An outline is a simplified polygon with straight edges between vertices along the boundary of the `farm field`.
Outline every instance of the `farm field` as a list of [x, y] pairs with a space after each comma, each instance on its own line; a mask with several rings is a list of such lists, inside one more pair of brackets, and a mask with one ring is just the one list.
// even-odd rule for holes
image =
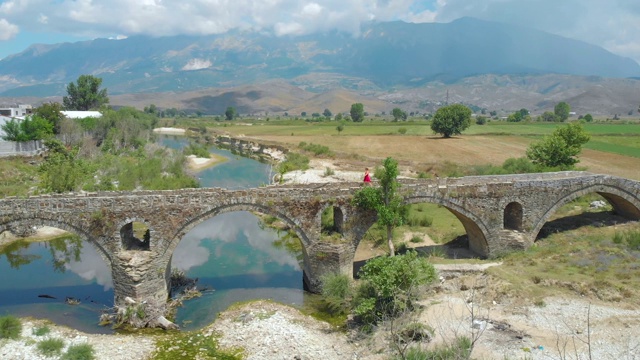
[[[341, 133], [336, 130], [337, 122], [316, 123], [285, 121], [260, 122], [240, 125], [235, 122], [209, 123], [215, 132], [237, 137], [244, 137], [294, 148], [301, 142], [312, 143], [327, 146], [335, 153], [334, 159], [338, 166], [351, 169], [358, 169], [377, 165], [386, 157], [391, 156], [398, 160], [404, 175], [415, 175], [421, 172], [442, 176], [447, 173], [447, 168], [489, 165], [501, 165], [506, 159], [525, 156], [526, 150], [530, 143], [550, 133], [561, 124], [492, 122], [484, 126], [473, 125], [460, 136], [445, 139], [433, 134], [427, 122], [406, 122], [393, 123], [378, 121], [357, 124], [347, 123]], [[591, 141], [584, 146], [578, 167], [590, 172], [608, 174], [640, 180], [640, 123], [612, 124], [585, 124], [585, 130], [591, 134]], [[407, 130], [403, 134], [399, 133], [400, 128]]]

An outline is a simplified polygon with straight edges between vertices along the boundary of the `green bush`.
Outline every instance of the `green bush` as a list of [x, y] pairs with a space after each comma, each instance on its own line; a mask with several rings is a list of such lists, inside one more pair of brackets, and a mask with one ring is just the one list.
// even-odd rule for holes
[[308, 144], [305, 142], [300, 142], [298, 146], [300, 148], [306, 151], [312, 152], [313, 154], [317, 156], [322, 155], [332, 156], [333, 154], [329, 148], [327, 146], [310, 143]]
[[64, 346], [64, 342], [62, 339], [54, 338], [49, 338], [38, 342], [37, 347], [38, 351], [43, 355], [47, 357], [52, 357], [60, 354], [62, 349]]
[[410, 238], [410, 242], [415, 243], [419, 243], [424, 242], [424, 238], [420, 236], [416, 235], [413, 235], [411, 239]]
[[211, 155], [209, 151], [207, 146], [203, 144], [198, 144], [194, 142], [192, 142], [186, 147], [185, 147], [183, 151], [185, 156], [192, 155], [194, 155], [201, 158], [209, 158]]
[[410, 250], [404, 254], [391, 257], [385, 256], [371, 259], [362, 267], [358, 273], [362, 281], [356, 292], [354, 299], [354, 311], [364, 323], [375, 323], [385, 317], [393, 316], [411, 307], [411, 303], [415, 298], [418, 287], [433, 282], [436, 278], [436, 269], [424, 258], [418, 256], [417, 252]]
[[34, 329], [32, 331], [33, 335], [38, 336], [43, 336], [51, 332], [49, 327], [45, 325]]
[[22, 326], [21, 321], [17, 318], [13, 316], [9, 315], [0, 317], [0, 339], [17, 339], [21, 336]]
[[328, 312], [332, 314], [346, 314], [349, 310], [350, 301], [352, 296], [352, 291], [351, 280], [347, 275], [335, 273], [325, 275], [321, 278], [322, 284], [322, 289], [323, 301]]
[[69, 346], [66, 352], [61, 358], [61, 360], [91, 360], [95, 359], [95, 351], [92, 345], [87, 343], [74, 345]]
[[407, 225], [411, 226], [412, 227], [428, 227], [432, 226], [433, 220], [431, 217], [426, 216], [414, 215], [410, 215], [407, 221]]
[[398, 133], [402, 135], [406, 134], [407, 130], [406, 128], [402, 127], [398, 129]]

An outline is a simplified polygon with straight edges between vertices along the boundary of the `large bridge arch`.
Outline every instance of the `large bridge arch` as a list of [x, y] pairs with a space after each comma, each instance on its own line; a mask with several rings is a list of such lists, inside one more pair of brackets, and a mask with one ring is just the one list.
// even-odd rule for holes
[[113, 266], [112, 252], [109, 250], [104, 248], [100, 241], [99, 241], [84, 229], [69, 223], [55, 219], [36, 217], [30, 217], [28, 218], [16, 218], [0, 224], [0, 233], [6, 231], [10, 231], [11, 228], [15, 226], [48, 226], [61, 229], [79, 236], [83, 240], [93, 245], [97, 250], [100, 255], [111, 269]]
[[468, 210], [443, 198], [431, 196], [416, 196], [414, 197], [408, 197], [404, 200], [406, 204], [426, 203], [425, 202], [438, 204], [444, 207], [452, 213], [462, 224], [467, 234], [469, 243], [469, 249], [481, 256], [489, 256], [490, 252], [490, 247], [488, 241], [489, 235], [490, 233], [487, 227], [480, 218]]
[[171, 256], [180, 242], [187, 233], [196, 226], [203, 222], [220, 214], [238, 211], [255, 211], [267, 215], [273, 216], [283, 221], [291, 227], [301, 241], [305, 264], [307, 263], [307, 249], [311, 242], [307, 235], [300, 226], [295, 223], [290, 217], [276, 210], [271, 207], [258, 204], [248, 203], [240, 203], [231, 205], [223, 205], [207, 211], [193, 218], [188, 219], [180, 225], [175, 233], [170, 239], [168, 245], [162, 254], [164, 258], [168, 260]]
[[626, 218], [633, 220], [640, 220], [640, 200], [637, 196], [622, 188], [614, 185], [604, 184], [598, 184], [577, 189], [562, 197], [552, 204], [533, 225], [531, 233], [533, 240], [535, 240], [543, 226], [558, 210], [558, 209], [576, 198], [593, 193], [597, 193], [610, 203], [617, 214]]

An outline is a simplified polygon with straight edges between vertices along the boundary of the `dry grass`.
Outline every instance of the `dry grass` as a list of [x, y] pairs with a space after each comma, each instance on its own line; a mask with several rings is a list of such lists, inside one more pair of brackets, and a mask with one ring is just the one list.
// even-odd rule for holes
[[[520, 136], [481, 135], [456, 137], [448, 139], [432, 136], [400, 136], [396, 135], [356, 136], [330, 135], [318, 136], [299, 136], [295, 135], [253, 135], [254, 138], [282, 144], [293, 147], [303, 141], [326, 146], [335, 152], [335, 161], [339, 167], [347, 169], [360, 169], [364, 166], [374, 166], [381, 163], [384, 158], [390, 156], [398, 160], [403, 171], [417, 173], [422, 171], [437, 174], [442, 171], [443, 164], [448, 162], [464, 166], [489, 164], [501, 165], [506, 159], [525, 156], [525, 152], [532, 139]], [[581, 161], [577, 166], [584, 167], [590, 172], [608, 174], [640, 180], [640, 158], [631, 157], [593, 150], [584, 149], [580, 157]], [[229, 128], [239, 132], [243, 129]]]

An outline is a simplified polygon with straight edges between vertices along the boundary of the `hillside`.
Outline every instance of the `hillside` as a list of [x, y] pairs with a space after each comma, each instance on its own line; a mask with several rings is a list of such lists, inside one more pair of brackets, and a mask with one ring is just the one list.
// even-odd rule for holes
[[[278, 78], [316, 93], [341, 88], [359, 92], [382, 92], [398, 88], [420, 88], [435, 82], [450, 84], [465, 78], [488, 74], [559, 74], [621, 78], [640, 76], [640, 65], [632, 60], [615, 55], [597, 46], [528, 28], [468, 18], [463, 18], [449, 23], [421, 23], [387, 22], [371, 23], [363, 27], [360, 38], [334, 32], [296, 37], [278, 37], [262, 33], [235, 31], [220, 35], [200, 36], [179, 36], [154, 38], [138, 36], [120, 40], [97, 39], [90, 41], [49, 45], [34, 45], [23, 52], [0, 60], [0, 96], [11, 97], [34, 96], [62, 96], [66, 85], [83, 73], [102, 77], [111, 94], [183, 92], [209, 88], [226, 88], [264, 83]], [[194, 106], [218, 109], [219, 99], [198, 99]]]

